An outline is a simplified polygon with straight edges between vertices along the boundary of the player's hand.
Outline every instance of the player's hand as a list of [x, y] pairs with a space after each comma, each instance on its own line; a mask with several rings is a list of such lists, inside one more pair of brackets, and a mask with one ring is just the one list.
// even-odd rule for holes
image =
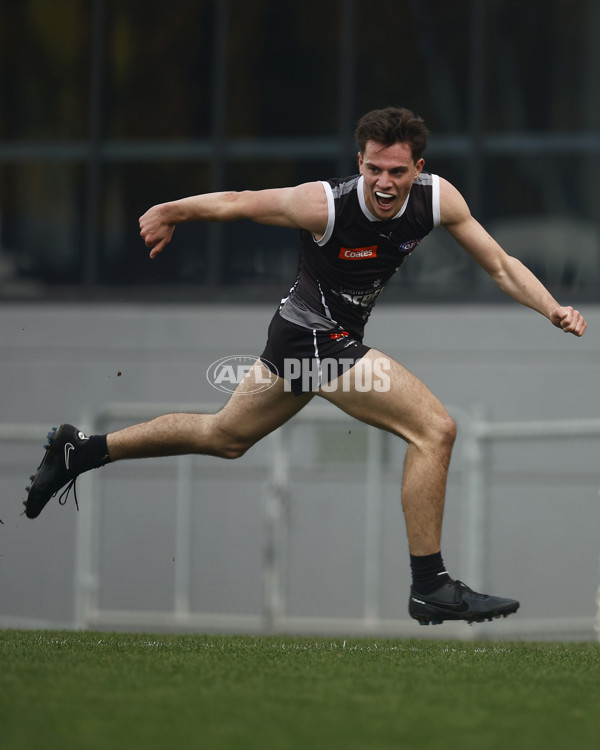
[[587, 327], [587, 323], [579, 311], [569, 306], [567, 307], [559, 307], [553, 312], [550, 318], [551, 322], [557, 327], [561, 328], [564, 332], [571, 333], [579, 337], [583, 335]]
[[139, 218], [140, 234], [144, 241], [146, 246], [151, 248], [150, 258], [155, 258], [165, 247], [171, 240], [175, 227], [175, 223], [169, 221], [166, 215], [166, 209], [164, 204], [159, 204], [151, 208]]

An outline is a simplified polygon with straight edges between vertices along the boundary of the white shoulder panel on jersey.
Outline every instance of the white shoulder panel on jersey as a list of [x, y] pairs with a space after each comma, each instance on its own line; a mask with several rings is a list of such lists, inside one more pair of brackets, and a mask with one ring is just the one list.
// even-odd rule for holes
[[434, 227], [440, 226], [441, 221], [440, 198], [440, 179], [438, 175], [429, 173], [424, 173], [422, 172], [415, 181], [416, 182], [423, 185], [431, 185], [432, 191], [432, 214]]
[[320, 181], [325, 190], [327, 200], [328, 212], [328, 219], [325, 232], [322, 237], [318, 239], [313, 235], [313, 239], [318, 246], [322, 247], [328, 242], [332, 235], [335, 221], [335, 207], [333, 194], [331, 186], [327, 181]]
[[432, 174], [432, 207], [434, 227], [438, 227], [441, 222], [440, 193], [440, 179], [438, 175]]

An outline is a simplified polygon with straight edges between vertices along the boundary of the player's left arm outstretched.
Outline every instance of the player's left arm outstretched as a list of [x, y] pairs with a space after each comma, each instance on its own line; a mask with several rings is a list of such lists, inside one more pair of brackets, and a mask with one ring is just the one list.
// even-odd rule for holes
[[447, 180], [441, 179], [440, 184], [441, 223], [478, 264], [486, 271], [504, 292], [522, 304], [536, 310], [548, 318], [553, 325], [577, 336], [582, 336], [587, 326], [584, 318], [579, 311], [569, 306], [561, 306], [532, 272], [517, 259], [507, 254], [500, 246], [472, 216], [466, 202], [460, 193]]

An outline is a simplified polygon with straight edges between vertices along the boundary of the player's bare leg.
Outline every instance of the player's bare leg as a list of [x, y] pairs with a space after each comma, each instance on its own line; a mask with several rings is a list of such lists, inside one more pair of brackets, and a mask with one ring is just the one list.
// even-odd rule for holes
[[[232, 458], [239, 457], [258, 441], [288, 420], [309, 402], [313, 394], [297, 396], [285, 390], [285, 381], [271, 373], [258, 359], [222, 409], [214, 414], [175, 413], [163, 415], [149, 421], [128, 427], [107, 436], [107, 444], [111, 460], [187, 454], [201, 454]], [[268, 377], [273, 385], [256, 393], [256, 382], [263, 384]]]
[[[456, 435], [456, 425], [441, 403], [422, 382], [401, 365], [376, 350], [370, 350], [351, 370], [329, 386], [321, 388], [319, 394], [348, 413], [364, 422], [402, 437], [408, 443], [402, 483], [402, 497], [413, 577], [409, 607], [409, 614], [423, 624], [438, 624], [446, 620], [480, 621], [508, 615], [517, 611], [519, 604], [516, 600], [476, 593], [460, 581], [451, 579], [444, 567], [440, 548], [447, 476], [452, 450]], [[375, 386], [375, 374], [387, 371], [389, 378], [379, 391]], [[370, 378], [360, 377], [361, 369], [371, 372], [371, 388], [363, 388]]]
[[[323, 389], [319, 394], [352, 416], [364, 422], [400, 436], [408, 443], [402, 482], [402, 500], [410, 552], [414, 555], [426, 555], [440, 551], [442, 525], [448, 469], [456, 433], [455, 423], [441, 403], [419, 379], [397, 362], [373, 348], [344, 376], [338, 379], [335, 388]], [[374, 373], [381, 368], [374, 369], [376, 360], [384, 361], [389, 369], [389, 388], [381, 392], [372, 388], [366, 392], [355, 388], [356, 368], [371, 368]]]
[[[89, 438], [72, 425], [64, 424], [50, 432], [42, 462], [32, 477], [25, 504], [25, 513], [30, 518], [36, 518], [51, 498], [64, 488], [58, 502], [63, 502], [72, 488], [76, 503], [75, 480], [79, 474], [120, 459], [177, 455], [194, 453], [233, 458], [240, 456], [256, 442], [293, 416], [312, 398], [312, 393], [296, 397], [285, 388], [285, 381], [272, 373], [258, 360], [240, 384], [223, 409], [216, 414], [200, 414], [182, 413], [170, 414], [105, 435], [94, 435]], [[265, 382], [271, 381], [271, 386], [265, 390]]]

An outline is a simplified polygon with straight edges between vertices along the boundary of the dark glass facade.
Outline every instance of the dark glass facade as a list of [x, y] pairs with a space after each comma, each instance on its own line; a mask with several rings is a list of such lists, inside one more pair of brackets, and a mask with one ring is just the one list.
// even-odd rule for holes
[[[293, 283], [297, 252], [296, 233], [252, 224], [180, 226], [168, 251], [151, 263], [138, 233], [137, 218], [153, 203], [211, 190], [276, 187], [355, 172], [354, 124], [365, 110], [390, 104], [408, 106], [426, 119], [432, 133], [425, 167], [449, 179], [463, 192], [477, 218], [503, 242], [506, 250], [528, 263], [564, 302], [597, 300], [600, 287], [600, 202], [596, 179], [600, 157], [600, 4], [595, 0], [399, 0], [374, 4], [365, 0], [175, 0], [160, 4], [133, 0], [0, 0], [0, 299], [128, 298], [269, 301]], [[443, 230], [437, 230], [404, 267], [382, 298], [391, 301], [497, 301], [502, 297]]]

